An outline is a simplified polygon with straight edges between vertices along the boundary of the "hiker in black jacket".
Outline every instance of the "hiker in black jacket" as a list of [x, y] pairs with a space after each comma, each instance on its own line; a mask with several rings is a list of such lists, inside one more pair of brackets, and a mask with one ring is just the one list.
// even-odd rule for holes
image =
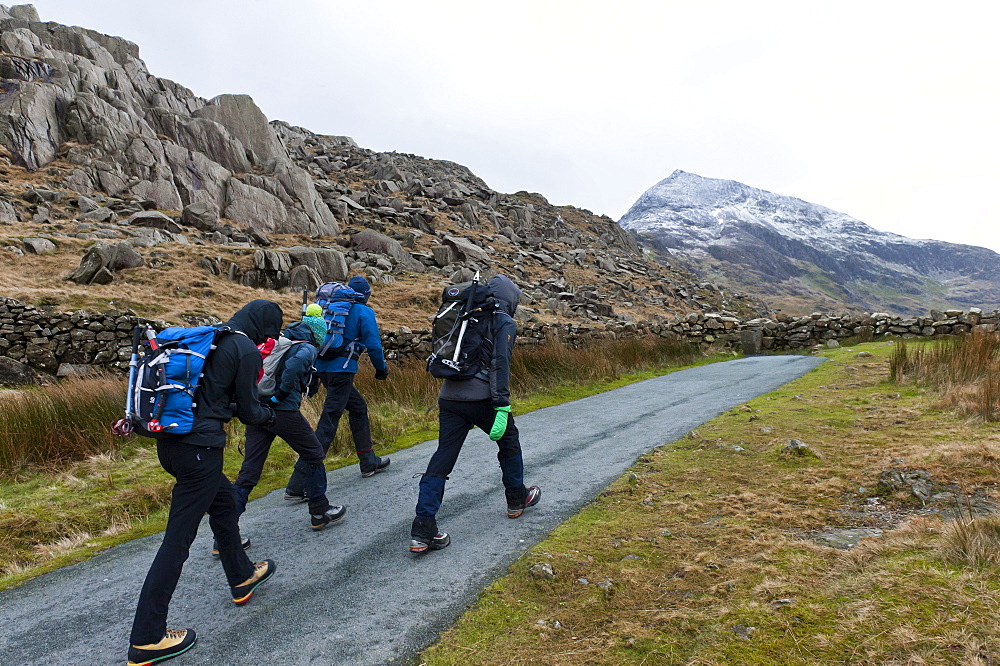
[[300, 457], [294, 468], [304, 479], [305, 495], [308, 500], [312, 530], [319, 530], [343, 517], [347, 510], [342, 506], [331, 506], [326, 495], [327, 479], [324, 464], [325, 452], [309, 423], [299, 410], [304, 392], [308, 389], [317, 355], [317, 348], [326, 336], [326, 322], [320, 317], [305, 317], [303, 321], [295, 322], [285, 329], [272, 354], [278, 353], [279, 347], [291, 343], [277, 367], [274, 395], [260, 398], [274, 409], [276, 418], [272, 424], [246, 426], [245, 460], [234, 484], [242, 514], [252, 490], [258, 483], [274, 437], [281, 437]]
[[490, 315], [489, 330], [483, 341], [491, 358], [488, 371], [469, 379], [444, 379], [439, 396], [439, 430], [438, 447], [432, 456], [419, 484], [419, 494], [411, 530], [410, 551], [417, 553], [444, 548], [450, 544], [449, 534], [437, 530], [436, 515], [442, 502], [446, 480], [454, 467], [463, 444], [471, 428], [475, 426], [487, 433], [498, 446], [498, 459], [505, 491], [508, 518], [518, 518], [525, 509], [538, 503], [541, 493], [537, 486], [525, 487], [523, 479], [523, 463], [518, 431], [510, 414], [509, 388], [510, 364], [516, 332], [513, 316], [520, 298], [520, 289], [505, 276], [499, 275], [487, 282], [489, 294], [499, 302], [500, 308]]
[[276, 565], [269, 560], [252, 564], [244, 552], [238, 529], [238, 510], [232, 485], [223, 472], [223, 450], [226, 444], [225, 423], [235, 416], [248, 425], [269, 423], [275, 419], [273, 410], [261, 405], [257, 398], [256, 382], [261, 366], [261, 356], [255, 345], [279, 334], [283, 315], [278, 303], [255, 299], [232, 316], [227, 325], [233, 332], [218, 335], [215, 349], [208, 355], [196, 394], [196, 413], [192, 433], [181, 435], [165, 435], [157, 440], [157, 454], [162, 467], [176, 479], [163, 541], [153, 561], [141, 591], [130, 637], [129, 664], [141, 664], [168, 659], [189, 649], [197, 639], [193, 629], [175, 631], [166, 629], [168, 607], [202, 517], [208, 513], [210, 526], [218, 543], [222, 565], [232, 593], [233, 602], [238, 605], [246, 603], [259, 585], [272, 576]]

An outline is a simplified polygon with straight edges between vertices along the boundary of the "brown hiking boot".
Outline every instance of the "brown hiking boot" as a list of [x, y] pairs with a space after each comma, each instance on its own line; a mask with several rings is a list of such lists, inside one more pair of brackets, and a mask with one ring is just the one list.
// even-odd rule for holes
[[254, 573], [248, 580], [241, 584], [231, 588], [233, 602], [237, 605], [242, 605], [249, 601], [257, 587], [270, 578], [274, 573], [276, 569], [275, 563], [270, 560], [265, 560], [254, 564]]
[[128, 666], [146, 666], [173, 658], [187, 651], [195, 644], [197, 637], [193, 629], [186, 629], [182, 630], [167, 630], [162, 639], [158, 643], [142, 645], [130, 645], [128, 653]]

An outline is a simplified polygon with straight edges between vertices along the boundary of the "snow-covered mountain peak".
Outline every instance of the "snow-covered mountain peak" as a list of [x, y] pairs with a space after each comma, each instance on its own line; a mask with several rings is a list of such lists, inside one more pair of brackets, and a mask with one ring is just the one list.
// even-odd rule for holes
[[719, 238], [725, 234], [726, 228], [734, 225], [759, 224], [787, 237], [818, 242], [836, 242], [848, 234], [855, 240], [859, 237], [878, 242], [918, 242], [891, 233], [879, 231], [850, 216], [797, 198], [773, 193], [730, 180], [707, 178], [679, 169], [644, 193], [619, 222], [623, 227], [640, 233], [654, 231], [670, 231], [676, 234], [689, 234], [695, 243]]
[[[730, 180], [708, 178], [678, 169], [667, 178], [645, 191], [618, 223], [646, 239], [660, 251], [667, 250], [674, 257], [692, 259], [691, 269], [714, 277], [720, 271], [734, 276], [734, 283], [747, 288], [760, 283], [765, 299], [771, 283], [786, 285], [770, 292], [815, 296], [818, 290], [836, 302], [899, 312], [924, 310], [944, 302], [957, 305], [987, 306], [1000, 301], [1000, 256], [988, 249], [929, 240], [916, 240], [875, 229], [848, 215], [797, 198], [769, 192]], [[921, 293], [932, 302], [918, 303]], [[829, 299], [814, 300], [826, 307]]]

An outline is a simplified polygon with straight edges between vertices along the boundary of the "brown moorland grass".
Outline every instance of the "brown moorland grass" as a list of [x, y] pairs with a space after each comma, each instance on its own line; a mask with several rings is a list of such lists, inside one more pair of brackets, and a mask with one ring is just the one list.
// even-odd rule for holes
[[[941, 408], [937, 396], [920, 388], [887, 383], [892, 344], [883, 342], [823, 353], [831, 360], [799, 380], [722, 415], [681, 439], [652, 450], [578, 515], [556, 529], [483, 593], [476, 605], [421, 658], [425, 664], [993, 664], [1000, 660], [1000, 622], [995, 614], [1000, 595], [1000, 566], [996, 562], [997, 528], [993, 519], [948, 523], [929, 511], [917, 497], [878, 489], [879, 473], [891, 469], [925, 471], [941, 491], [989, 502], [1000, 479], [1000, 435], [994, 427]], [[844, 552], [808, 538], [823, 529], [877, 527], [886, 531]], [[789, 439], [804, 440], [819, 457], [790, 457], [780, 450]], [[535, 579], [529, 569], [540, 562], [552, 565], [555, 579]], [[874, 358], [858, 358], [859, 348], [875, 353]]]
[[912, 382], [933, 388], [940, 394], [942, 406], [980, 419], [986, 422], [1000, 420], [1000, 333], [975, 330], [971, 333], [931, 343], [910, 344], [905, 340], [898, 341], [890, 360], [890, 378], [898, 384]]
[[16, 473], [27, 468], [54, 468], [65, 461], [82, 459], [94, 454], [114, 452], [121, 443], [121, 439], [111, 434], [109, 426], [113, 421], [122, 417], [127, 385], [123, 378], [107, 375], [68, 378], [61, 382], [27, 389], [22, 392], [8, 391], [0, 399], [0, 475]]

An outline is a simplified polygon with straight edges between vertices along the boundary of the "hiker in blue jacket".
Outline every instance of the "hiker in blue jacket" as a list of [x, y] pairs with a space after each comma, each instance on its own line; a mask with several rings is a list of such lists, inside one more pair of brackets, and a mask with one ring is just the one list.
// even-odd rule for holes
[[[366, 351], [375, 369], [375, 379], [384, 381], [389, 375], [374, 310], [366, 304], [372, 290], [365, 277], [355, 276], [346, 285], [358, 293], [358, 302], [352, 306], [345, 322], [344, 339], [349, 342], [344, 355], [330, 360], [317, 360], [314, 387], [318, 390], [317, 382], [326, 388], [326, 397], [315, 435], [322, 446], [325, 455], [335, 438], [341, 417], [346, 409], [349, 413], [349, 422], [360, 464], [361, 477], [370, 477], [384, 470], [391, 463], [388, 457], [379, 457], [374, 453], [366, 402], [354, 385], [354, 379], [358, 369], [358, 360]], [[305, 501], [305, 476], [297, 467], [286, 486], [285, 499], [291, 501]]]
[[275, 419], [272, 424], [246, 426], [245, 459], [234, 485], [241, 511], [245, 509], [251, 491], [258, 483], [274, 437], [281, 437], [299, 456], [294, 472], [303, 479], [303, 495], [308, 502], [312, 530], [320, 530], [342, 518], [346, 512], [345, 506], [331, 506], [326, 494], [327, 480], [324, 464], [325, 452], [309, 423], [300, 411], [303, 394], [309, 387], [317, 354], [317, 348], [325, 336], [326, 324], [322, 317], [307, 317], [290, 325], [282, 332], [282, 339], [275, 345], [272, 355], [282, 354], [273, 372], [274, 395], [260, 397], [262, 402], [274, 410]]

